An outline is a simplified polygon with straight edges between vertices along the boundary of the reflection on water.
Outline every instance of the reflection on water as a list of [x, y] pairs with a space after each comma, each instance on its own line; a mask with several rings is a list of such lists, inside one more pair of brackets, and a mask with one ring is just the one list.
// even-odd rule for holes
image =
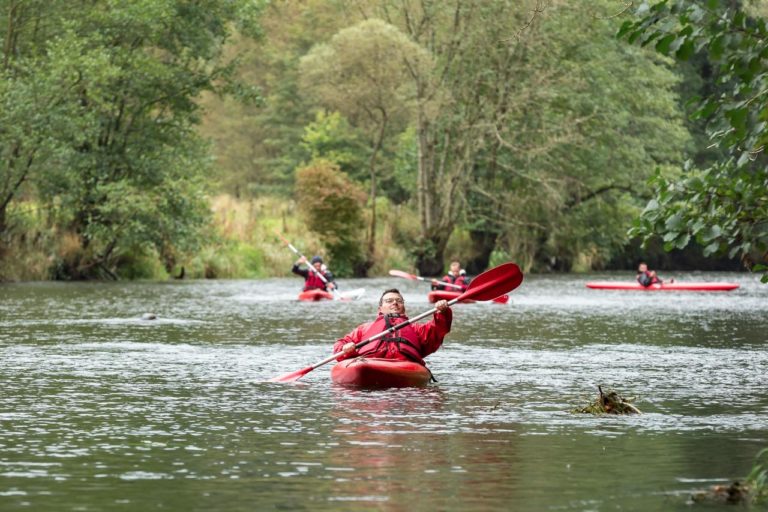
[[[743, 287], [728, 293], [654, 293], [588, 290], [584, 281], [624, 277], [605, 275], [528, 277], [509, 303], [457, 305], [454, 326], [444, 348], [427, 359], [439, 383], [425, 389], [362, 391], [332, 386], [325, 365], [292, 385], [268, 383], [269, 378], [326, 358], [335, 339], [374, 315], [379, 291], [394, 284], [402, 289], [411, 315], [431, 309], [423, 284], [382, 278], [341, 282], [347, 288], [365, 287], [369, 293], [357, 302], [299, 303], [297, 280], [82, 284], [45, 283], [2, 285], [0, 297], [0, 510], [103, 510], [107, 509], [246, 510], [278, 508], [296, 510], [687, 510], [686, 498], [690, 491], [747, 474], [759, 449], [768, 445], [767, 348], [768, 289], [748, 274], [682, 274], [677, 280], [737, 280]], [[568, 412], [593, 400], [599, 383], [634, 398], [643, 415], [628, 417], [591, 417]], [[149, 311], [157, 320], [141, 319]]]

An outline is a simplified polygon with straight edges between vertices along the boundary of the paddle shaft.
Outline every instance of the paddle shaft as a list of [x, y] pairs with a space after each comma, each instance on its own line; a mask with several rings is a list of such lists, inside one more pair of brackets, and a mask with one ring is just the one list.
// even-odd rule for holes
[[436, 279], [430, 279], [400, 271], [395, 270], [391, 270], [389, 275], [394, 275], [400, 277], [408, 278], [432, 283], [433, 284], [438, 284], [442, 286], [446, 286], [451, 287], [458, 289], [463, 289], [462, 286], [447, 282], [443, 281], [439, 281]]
[[444, 281], [439, 280], [435, 279], [429, 279], [418, 276], [414, 276], [419, 280], [426, 281], [439, 286], [445, 286], [454, 288], [462, 290], [463, 288], [462, 286]]

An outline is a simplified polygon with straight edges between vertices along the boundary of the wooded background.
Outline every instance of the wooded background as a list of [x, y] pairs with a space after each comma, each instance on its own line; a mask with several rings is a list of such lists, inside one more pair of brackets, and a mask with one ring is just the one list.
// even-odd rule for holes
[[0, 99], [0, 279], [72, 279], [186, 276], [193, 277], [244, 277], [285, 274], [291, 259], [270, 234], [276, 227], [302, 242], [305, 251], [326, 254], [339, 276], [376, 275], [399, 263], [426, 275], [442, 274], [449, 259], [459, 258], [471, 274], [496, 262], [514, 260], [526, 271], [585, 271], [609, 268], [633, 269], [640, 259], [669, 268], [765, 270], [768, 233], [768, 176], [763, 149], [766, 137], [766, 6], [740, 1], [594, 2], [458, 0], [287, 0], [272, 3], [247, 0], [142, 0], [128, 1], [0, 0], [0, 34], [3, 46]]

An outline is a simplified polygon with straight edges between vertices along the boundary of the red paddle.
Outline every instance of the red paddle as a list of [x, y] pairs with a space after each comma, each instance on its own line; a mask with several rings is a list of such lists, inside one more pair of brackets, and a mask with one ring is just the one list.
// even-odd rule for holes
[[[399, 270], [390, 270], [389, 274], [393, 276], [400, 277], [412, 280], [417, 280], [427, 282], [441, 286], [452, 287], [459, 290], [463, 290], [463, 287], [455, 284], [434, 279], [429, 279]], [[491, 299], [494, 302], [505, 304], [509, 301], [509, 295], [502, 295]]]
[[[519, 268], [516, 264], [509, 262], [493, 268], [479, 275], [472, 281], [467, 290], [457, 297], [448, 302], [449, 307], [464, 299], [485, 300], [491, 300], [513, 290], [519, 286], [523, 279], [523, 275]], [[341, 353], [336, 353], [323, 360], [305, 368], [270, 379], [271, 382], [292, 382], [296, 381], [309, 372], [338, 358]], [[410, 324], [435, 313], [438, 309], [434, 308], [413, 318], [409, 319], [365, 340], [360, 341], [355, 345], [356, 349], [370, 342], [377, 340]]]

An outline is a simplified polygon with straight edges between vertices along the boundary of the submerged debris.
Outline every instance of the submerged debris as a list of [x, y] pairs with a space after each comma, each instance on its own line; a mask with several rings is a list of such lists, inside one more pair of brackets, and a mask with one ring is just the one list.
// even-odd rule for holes
[[729, 485], [715, 485], [706, 490], [691, 493], [689, 503], [721, 503], [745, 505], [762, 505], [768, 503], [768, 448], [763, 448], [757, 455], [751, 471], [742, 481], [735, 481]]
[[746, 504], [751, 503], [753, 497], [750, 486], [739, 481], [735, 481], [729, 485], [715, 485], [707, 490], [694, 492], [690, 497], [691, 503], [717, 503], [740, 504]]
[[616, 392], [611, 390], [604, 394], [601, 386], [598, 386], [599, 394], [598, 398], [591, 404], [583, 408], [576, 409], [572, 412], [580, 413], [599, 414], [641, 414], [640, 410], [630, 403], [632, 399], [622, 397]]

